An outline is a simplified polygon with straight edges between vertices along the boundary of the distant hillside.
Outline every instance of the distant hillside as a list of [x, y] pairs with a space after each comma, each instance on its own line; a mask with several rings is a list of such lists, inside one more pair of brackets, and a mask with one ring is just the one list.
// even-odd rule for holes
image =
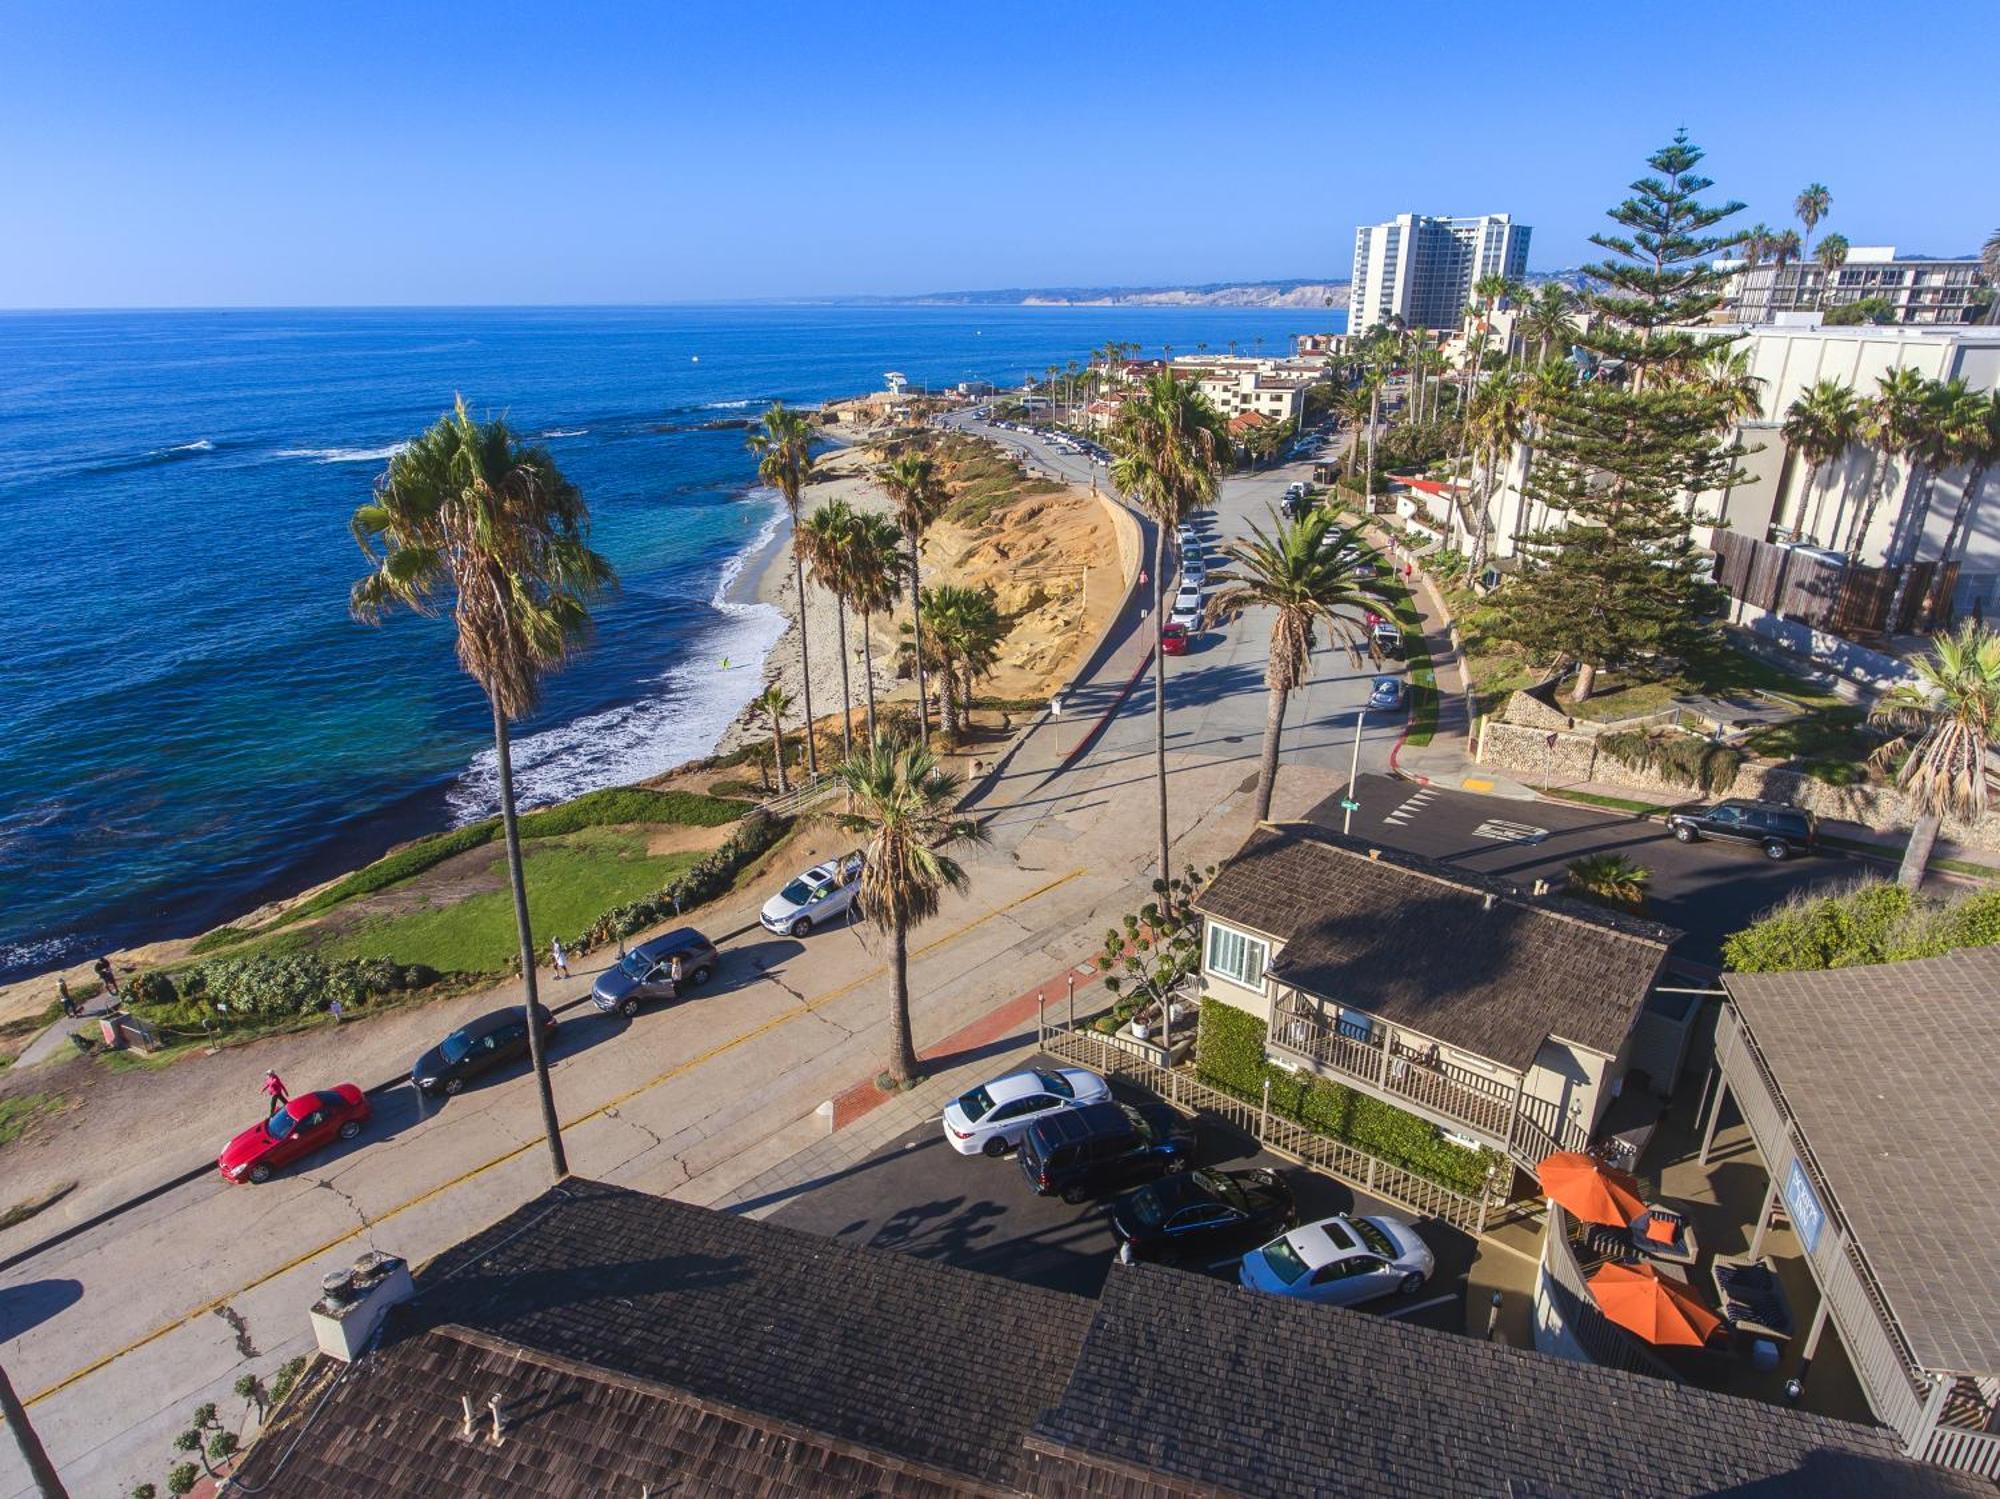
[[1024, 288], [939, 292], [904, 298], [859, 298], [843, 300], [932, 305], [1213, 306], [1217, 307], [1346, 308], [1349, 288], [1346, 282], [1286, 280], [1258, 282], [1220, 283], [1188, 287], [1078, 287]]

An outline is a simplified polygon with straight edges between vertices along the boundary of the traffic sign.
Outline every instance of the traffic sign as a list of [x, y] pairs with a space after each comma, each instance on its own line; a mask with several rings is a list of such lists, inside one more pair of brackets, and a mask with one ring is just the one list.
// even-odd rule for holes
[[1343, 798], [1340, 804], [1343, 809], [1350, 812], [1360, 810], [1360, 802], [1349, 799]]

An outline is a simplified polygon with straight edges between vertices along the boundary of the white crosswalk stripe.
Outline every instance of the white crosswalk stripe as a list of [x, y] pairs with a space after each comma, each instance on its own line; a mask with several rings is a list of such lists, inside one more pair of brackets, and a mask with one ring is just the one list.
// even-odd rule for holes
[[1538, 843], [1549, 836], [1549, 830], [1537, 826], [1500, 819], [1490, 819], [1478, 825], [1473, 831], [1473, 836], [1502, 842], [1532, 844]]

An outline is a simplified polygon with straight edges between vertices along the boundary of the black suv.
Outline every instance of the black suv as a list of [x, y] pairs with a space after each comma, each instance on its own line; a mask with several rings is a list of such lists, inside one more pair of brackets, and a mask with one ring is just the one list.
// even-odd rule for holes
[[[513, 1007], [492, 1012], [466, 1023], [419, 1057], [412, 1068], [412, 1082], [424, 1093], [458, 1094], [471, 1078], [529, 1053], [526, 1007]], [[545, 1006], [538, 1006], [544, 1041], [552, 1044], [559, 1026]]]
[[1108, 1189], [1122, 1189], [1167, 1173], [1183, 1172], [1192, 1162], [1196, 1140], [1194, 1127], [1164, 1103], [1135, 1106], [1107, 1101], [1042, 1114], [1026, 1130], [1017, 1154], [1019, 1165], [1037, 1195], [1060, 1193], [1066, 1202], [1077, 1204]]
[[1733, 798], [1709, 807], [1671, 813], [1666, 821], [1677, 840], [1687, 844], [1705, 837], [1760, 845], [1769, 859], [1782, 860], [1815, 847], [1817, 839], [1817, 819], [1812, 813], [1792, 806]]

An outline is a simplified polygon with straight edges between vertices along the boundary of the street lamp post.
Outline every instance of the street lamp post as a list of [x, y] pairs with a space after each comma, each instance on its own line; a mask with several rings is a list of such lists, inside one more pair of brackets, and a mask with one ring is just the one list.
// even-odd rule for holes
[[1355, 728], [1350, 765], [1350, 775], [1343, 803], [1343, 835], [1350, 833], [1352, 814], [1357, 805], [1354, 794], [1358, 771], [1358, 755], [1366, 709], [1365, 705], [1357, 708]]

